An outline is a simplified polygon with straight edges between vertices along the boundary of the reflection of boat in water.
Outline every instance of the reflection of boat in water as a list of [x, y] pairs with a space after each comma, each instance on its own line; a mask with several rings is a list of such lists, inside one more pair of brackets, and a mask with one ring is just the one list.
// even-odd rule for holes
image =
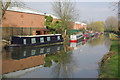
[[70, 43], [70, 47], [74, 48], [75, 49], [76, 49], [82, 45], [83, 41], [76, 43], [72, 42]]
[[76, 49], [82, 45], [86, 44], [85, 43], [94, 39], [98, 37], [97, 36], [93, 36], [93, 37], [88, 38], [90, 39], [86, 38], [82, 41], [76, 42], [78, 43], [70, 42], [70, 47]]
[[[63, 45], [62, 44], [60, 45], [48, 46], [44, 47], [46, 46], [42, 47], [35, 47], [30, 49], [18, 48], [16, 47], [15, 49], [9, 50], [9, 54], [7, 52], [2, 55], [3, 56], [2, 61], [2, 74], [8, 73], [21, 70], [25, 71], [23, 70], [26, 69], [33, 68], [37, 66], [44, 65], [44, 58], [46, 54], [44, 53], [54, 53], [61, 50]], [[6, 56], [9, 55], [10, 55], [11, 56]]]
[[24, 49], [24, 48], [21, 49], [16, 47], [16, 48], [12, 50], [12, 59], [16, 59], [17, 60], [25, 58], [32, 56], [42, 55], [43, 54], [50, 53], [54, 53], [61, 50], [63, 45], [64, 44], [60, 44], [58, 45], [46, 46], [38, 47], [34, 47], [30, 49], [31, 48], [26, 49], [28, 48]]

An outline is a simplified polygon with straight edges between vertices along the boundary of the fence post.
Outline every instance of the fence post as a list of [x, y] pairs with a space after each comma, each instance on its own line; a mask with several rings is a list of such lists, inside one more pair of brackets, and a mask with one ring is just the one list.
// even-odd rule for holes
[[12, 37], [13, 35], [13, 27], [11, 27], [12, 29]]
[[23, 27], [21, 27], [21, 35], [23, 35]]
[[32, 28], [30, 26], [30, 36], [31, 34], [31, 33], [32, 29], [31, 31]]

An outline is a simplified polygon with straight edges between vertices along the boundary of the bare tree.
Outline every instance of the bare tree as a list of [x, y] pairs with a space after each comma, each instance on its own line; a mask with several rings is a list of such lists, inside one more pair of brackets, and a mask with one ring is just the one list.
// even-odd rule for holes
[[117, 12], [118, 20], [118, 29], [120, 33], [120, 0], [117, 2], [112, 2], [111, 6], [113, 11], [116, 12]]
[[25, 7], [25, 4], [19, 0], [0, 0], [0, 24], [1, 26], [1, 22], [3, 15], [4, 17], [5, 12], [8, 8], [9, 7], [14, 7], [12, 6], [21, 7]]
[[118, 6], [119, 2], [110, 2], [110, 7], [112, 10], [113, 11], [118, 11]]
[[118, 19], [116, 17], [112, 16], [108, 17], [105, 21], [105, 28], [106, 30], [110, 30], [117, 31], [118, 29]]
[[118, 28], [120, 34], [120, 0], [119, 0], [118, 5]]
[[6, 11], [8, 7], [19, 6], [17, 7], [21, 6], [19, 7], [24, 6], [25, 6], [25, 4], [19, 0], [0, 0], [1, 7], [2, 13], [2, 18], [4, 16], [5, 12]]
[[78, 12], [75, 8], [75, 3], [74, 3], [69, 0], [58, 0], [56, 1], [52, 4], [52, 7], [55, 14], [59, 17], [62, 23], [62, 28], [66, 29], [65, 30], [65, 36], [66, 34], [66, 30], [72, 29], [73, 27], [73, 22], [79, 18], [79, 16]]

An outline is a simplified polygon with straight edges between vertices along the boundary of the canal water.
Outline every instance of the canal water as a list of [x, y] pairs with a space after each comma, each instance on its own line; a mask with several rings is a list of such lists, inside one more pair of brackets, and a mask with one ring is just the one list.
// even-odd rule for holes
[[3, 77], [6, 78], [97, 78], [99, 74], [99, 66], [98, 62], [100, 62], [101, 58], [108, 52], [110, 47], [110, 43], [111, 43], [109, 39], [106, 35], [102, 35], [100, 36], [94, 37], [87, 40], [82, 41], [78, 43], [71, 43], [67, 41], [65, 44], [49, 46], [40, 47], [26, 48], [21, 48], [7, 49], [3, 49], [2, 53], [2, 69]]

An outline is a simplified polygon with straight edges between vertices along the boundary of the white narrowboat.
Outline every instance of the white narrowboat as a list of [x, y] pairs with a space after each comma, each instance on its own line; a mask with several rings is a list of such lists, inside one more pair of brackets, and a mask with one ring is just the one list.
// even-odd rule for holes
[[77, 33], [79, 34], [70, 35], [70, 42], [78, 42], [84, 40], [84, 36], [83, 33]]

